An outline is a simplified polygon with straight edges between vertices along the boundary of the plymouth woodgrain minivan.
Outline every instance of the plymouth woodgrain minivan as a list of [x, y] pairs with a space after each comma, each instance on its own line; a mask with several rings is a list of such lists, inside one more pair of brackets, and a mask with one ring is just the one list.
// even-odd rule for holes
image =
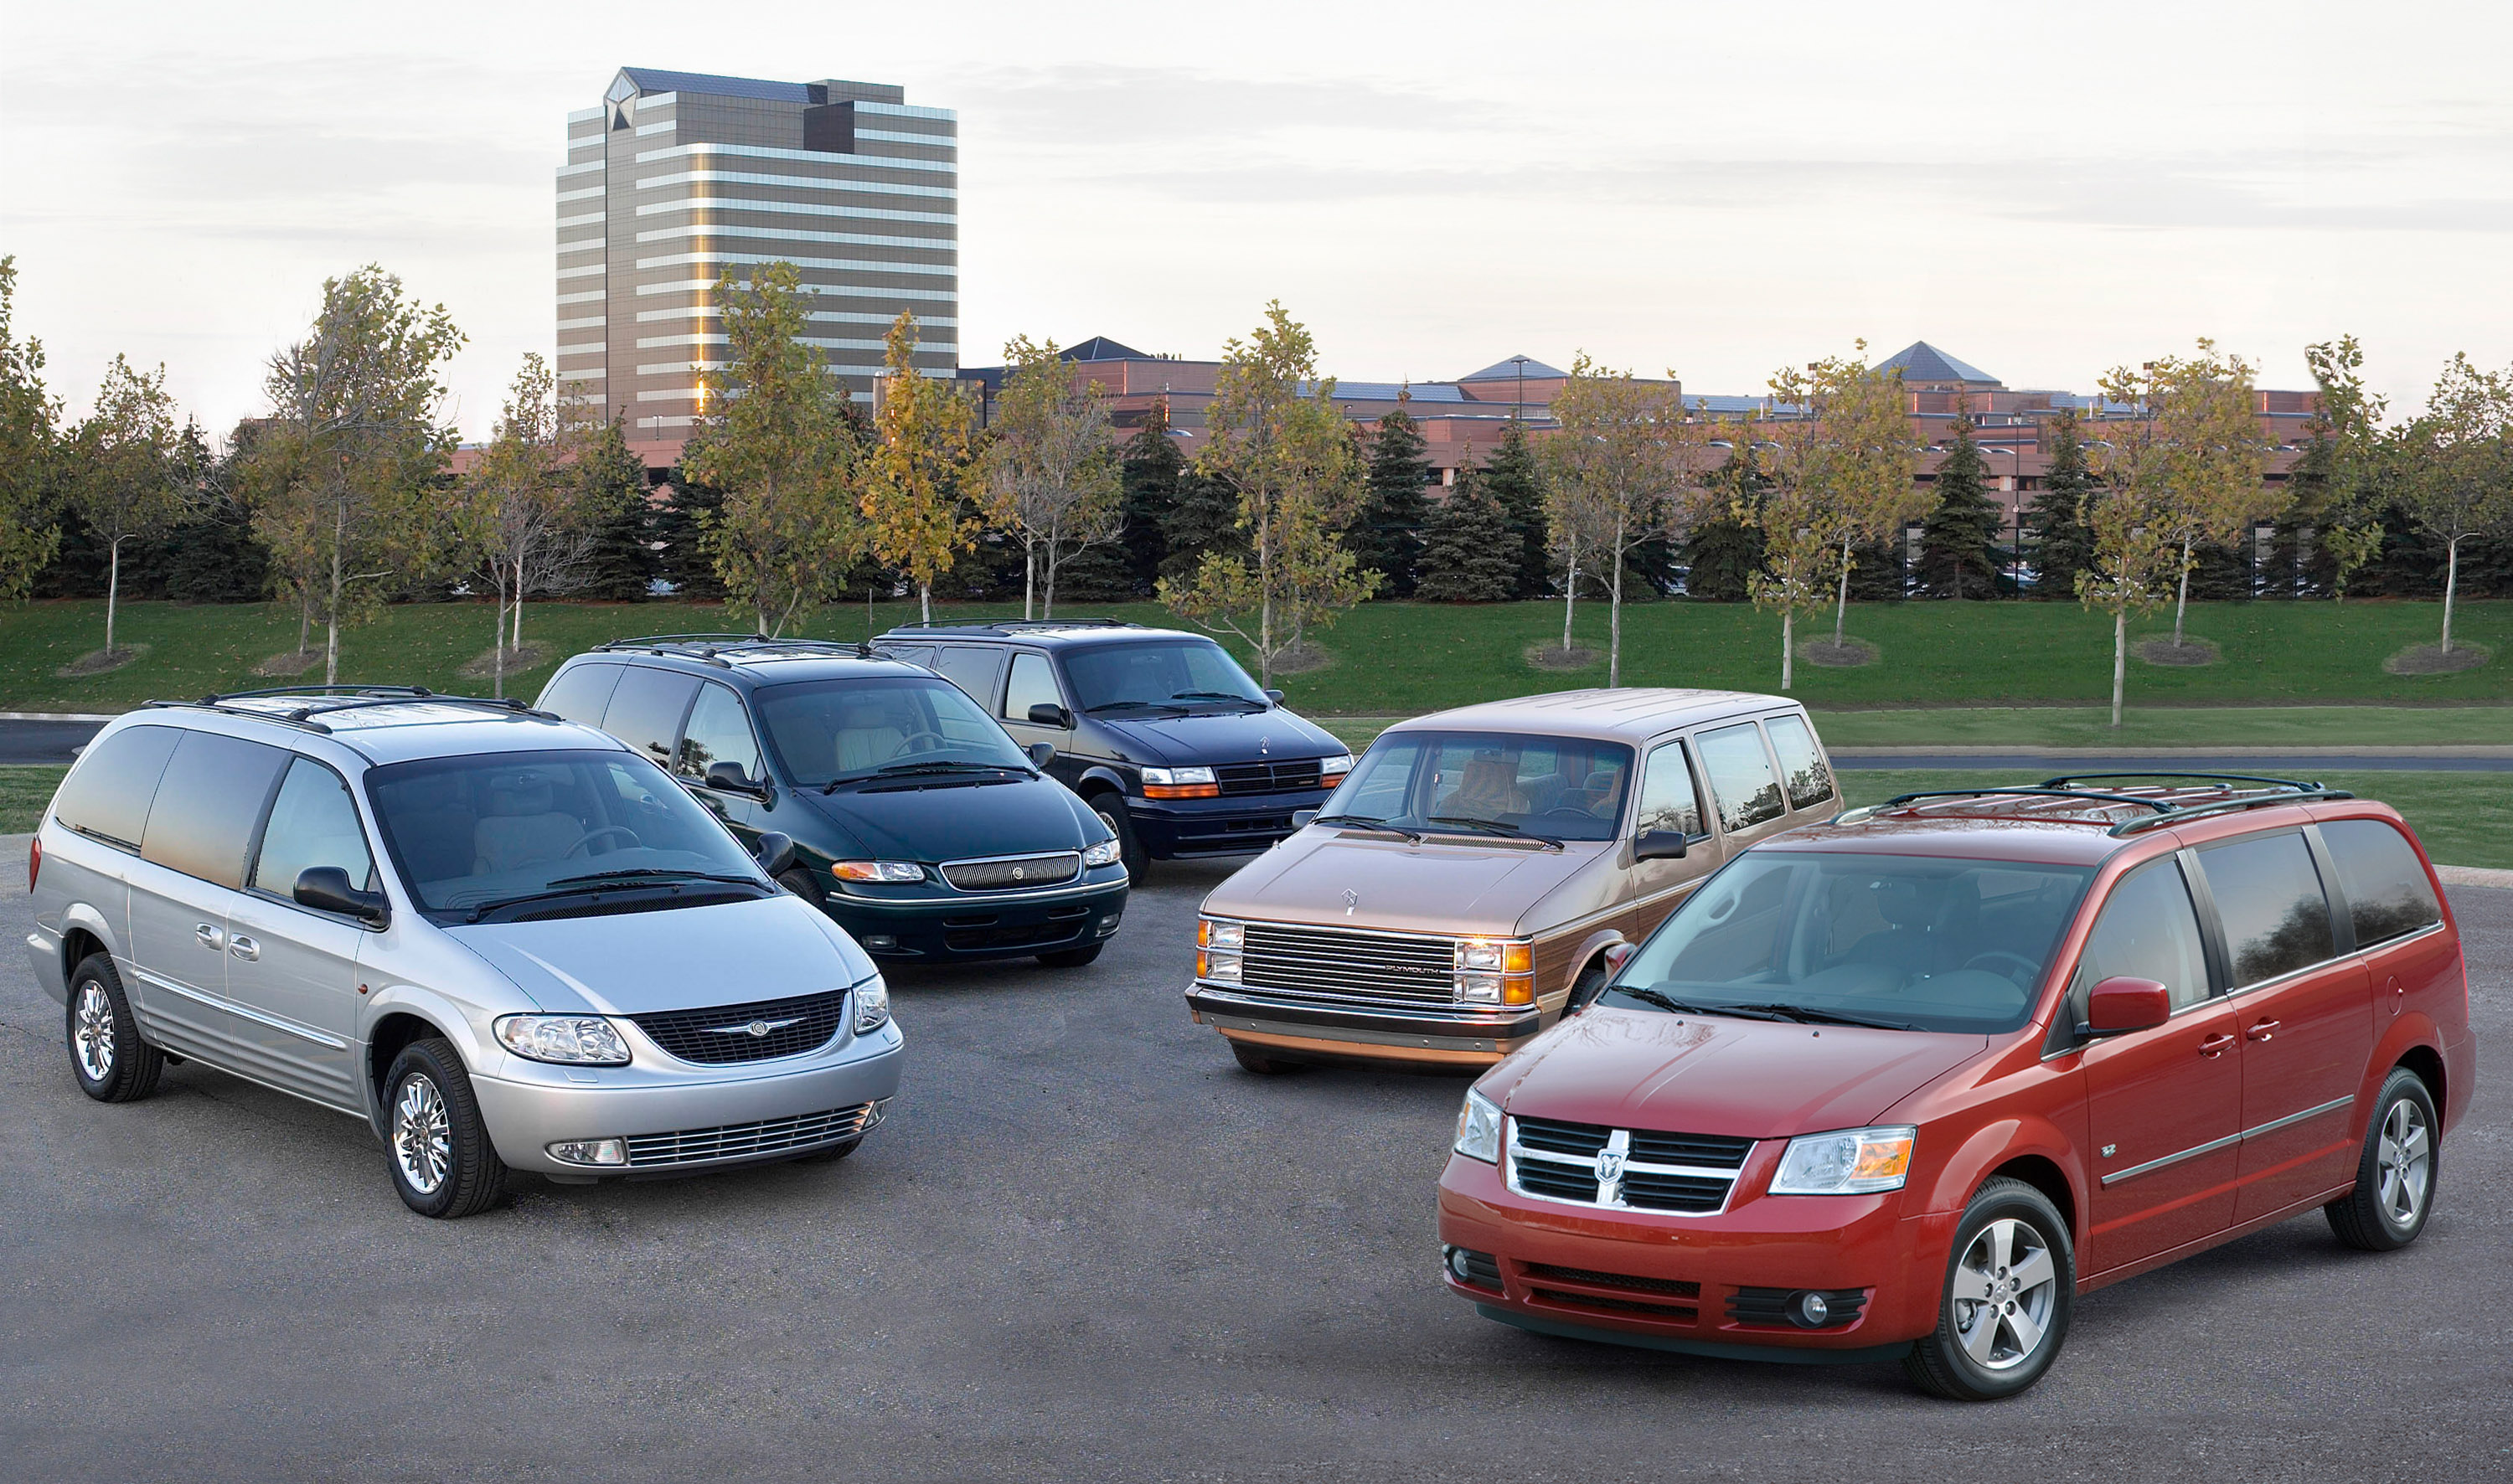
[[1472, 1066], [1495, 1063], [1597, 992], [1612, 949], [1642, 940], [1712, 871], [1750, 843], [1839, 811], [1830, 763], [1803, 707], [1783, 697], [1723, 691], [1631, 688], [1552, 693], [1493, 702], [1412, 720], [1383, 732], [1312, 820], [1206, 898], [1188, 1004], [1195, 1019], [1219, 1031], [1248, 1071], [1272, 1074], [1320, 1057]]

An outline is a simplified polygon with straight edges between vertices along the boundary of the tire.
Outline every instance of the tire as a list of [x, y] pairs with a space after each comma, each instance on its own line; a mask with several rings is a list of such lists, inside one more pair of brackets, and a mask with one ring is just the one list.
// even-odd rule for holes
[[1146, 869], [1148, 858], [1133, 827], [1122, 796], [1107, 791], [1092, 795], [1088, 801], [1092, 809], [1112, 832], [1120, 843], [1121, 861], [1130, 875], [1139, 880]]
[[1262, 1050], [1238, 1041], [1231, 1041], [1231, 1050], [1239, 1066], [1247, 1072], [1260, 1075], [1279, 1075], [1304, 1070], [1304, 1064], [1268, 1054]]
[[1100, 957], [1104, 944], [1095, 943], [1084, 947], [1046, 953], [1037, 956], [1039, 962], [1049, 967], [1062, 969], [1082, 967], [1094, 962]]
[[164, 1054], [140, 1039], [134, 1015], [109, 956], [99, 953], [82, 959], [73, 973], [64, 1019], [65, 1042], [80, 1089], [93, 1099], [106, 1103], [132, 1102], [149, 1096], [156, 1088], [165, 1064]]
[[793, 868], [775, 879], [783, 889], [818, 909], [825, 910], [825, 893], [815, 879], [801, 868]]
[[2370, 1116], [2354, 1189], [2323, 1209], [2334, 1235], [2347, 1246], [2373, 1252], [2395, 1251], [2417, 1238], [2432, 1210], [2439, 1167], [2436, 1113], [2429, 1089], [2420, 1077], [2405, 1068], [2395, 1068], [2385, 1080]]
[[503, 1192], [508, 1171], [489, 1137], [474, 1095], [454, 1045], [442, 1036], [414, 1041], [396, 1057], [385, 1081], [388, 1164], [396, 1191], [413, 1212], [434, 1219], [460, 1219], [488, 1209]]
[[842, 1160], [857, 1151], [862, 1143], [862, 1135], [798, 1156], [790, 1162], [805, 1164], [819, 1164], [832, 1163]]
[[2032, 1386], [2047, 1371], [2064, 1343], [2072, 1311], [2076, 1275], [2072, 1244], [2066, 1223], [2047, 1196], [2022, 1181], [2001, 1177], [1986, 1182], [1971, 1200], [1958, 1227], [1940, 1298], [1938, 1322], [1931, 1334], [1916, 1342], [1903, 1366], [1912, 1380], [1933, 1394], [1952, 1400], [1984, 1401], [2014, 1395]]
[[1595, 999], [1606, 984], [1608, 976], [1602, 963], [1586, 968], [1575, 982], [1562, 1012], [1566, 1017], [1578, 1011]]

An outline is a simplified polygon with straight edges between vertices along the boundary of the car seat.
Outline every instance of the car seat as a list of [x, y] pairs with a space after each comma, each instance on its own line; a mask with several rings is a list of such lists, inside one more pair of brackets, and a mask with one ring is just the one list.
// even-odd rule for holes
[[586, 833], [578, 819], [555, 808], [555, 790], [546, 775], [531, 772], [494, 777], [490, 782], [487, 812], [475, 824], [473, 876], [499, 875], [562, 859]]
[[847, 701], [839, 710], [835, 743], [835, 765], [839, 775], [873, 769], [894, 760], [907, 733], [899, 727], [892, 707], [875, 698]]
[[1515, 785], [1516, 760], [1496, 753], [1473, 757], [1462, 769], [1458, 786], [1437, 803], [1437, 812], [1443, 815], [1494, 819], [1512, 814], [1524, 814], [1528, 808], [1528, 796]]

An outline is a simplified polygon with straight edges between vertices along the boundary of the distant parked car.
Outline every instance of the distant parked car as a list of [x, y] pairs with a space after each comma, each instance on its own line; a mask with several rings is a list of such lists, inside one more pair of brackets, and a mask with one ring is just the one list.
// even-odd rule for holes
[[1281, 692], [1261, 689], [1220, 646], [1204, 636], [1104, 620], [1059, 619], [906, 627], [873, 641], [878, 651], [932, 668], [969, 692], [1023, 743], [1051, 746], [1050, 771], [1084, 799], [1121, 841], [1129, 870], [1139, 872], [1148, 860], [1241, 854], [1264, 849], [1292, 833], [1294, 812], [1318, 805], [1352, 763], [1343, 743], [1281, 706]]
[[[1592, 1004], [1486, 1074], [1467, 1095], [1438, 1196], [1447, 1285], [1489, 1317], [1541, 1333], [1719, 1355], [1901, 1362], [1922, 1387], [1957, 1400], [2011, 1396], [2045, 1375], [2065, 1342], [2075, 1297], [2320, 1207], [2344, 1245], [2380, 1252], [2413, 1242], [2435, 1209], [2438, 1141], [2467, 1114], [2475, 1079], [2467, 978], [2457, 928], [2420, 846], [2393, 809], [2311, 785], [2188, 774], [2054, 777], [2039, 787], [1917, 793], [1762, 843], [1723, 868], [1624, 961]], [[2334, 1333], [2379, 1329], [2381, 1314], [2333, 1315]]]
[[877, 959], [936, 962], [1032, 957], [1055, 968], [1091, 964], [1121, 925], [1130, 881], [1118, 841], [1103, 822], [962, 691], [922, 669], [851, 645], [730, 634], [624, 639], [567, 661], [540, 694], [539, 708], [603, 728], [663, 767], [744, 840], [779, 832], [794, 842], [793, 860], [778, 879], [843, 926]]
[[1296, 835], [1218, 885], [1204, 901], [1189, 1011], [1225, 1037], [1243, 1068], [1272, 1074], [1318, 1057], [1470, 1066], [1496, 1063], [1598, 991], [1612, 951], [1638, 942], [1722, 863], [1752, 842], [1838, 811], [1830, 764], [1804, 708], [1782, 697], [1722, 691], [1629, 688], [1538, 694], [1413, 719], [1382, 733], [1321, 811]]
[[898, 1089], [900, 1045], [882, 976], [846, 935], [775, 885], [786, 844], [767, 836], [760, 863], [658, 768], [599, 732], [504, 703], [438, 697], [423, 691], [313, 687], [154, 705], [109, 723], [66, 776], [36, 833], [28, 863], [36, 924], [27, 944], [37, 980], [63, 1008], [72, 1072], [89, 1097], [115, 1104], [149, 1095], [168, 1062], [185, 1058], [368, 1120], [387, 1145], [394, 1189], [415, 1212], [449, 1219], [485, 1209], [516, 1168], [565, 1183], [851, 1152]]

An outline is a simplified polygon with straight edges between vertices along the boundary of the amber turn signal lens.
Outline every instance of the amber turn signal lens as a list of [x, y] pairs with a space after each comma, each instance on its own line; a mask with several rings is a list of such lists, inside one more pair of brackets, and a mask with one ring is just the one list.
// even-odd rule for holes
[[1166, 785], [1146, 783], [1143, 787], [1143, 794], [1146, 799], [1177, 800], [1219, 797], [1220, 791], [1217, 784], [1172, 784]]
[[1514, 1005], [1527, 1005], [1535, 1002], [1534, 981], [1532, 974], [1514, 973], [1506, 976], [1502, 982], [1501, 1003]]

